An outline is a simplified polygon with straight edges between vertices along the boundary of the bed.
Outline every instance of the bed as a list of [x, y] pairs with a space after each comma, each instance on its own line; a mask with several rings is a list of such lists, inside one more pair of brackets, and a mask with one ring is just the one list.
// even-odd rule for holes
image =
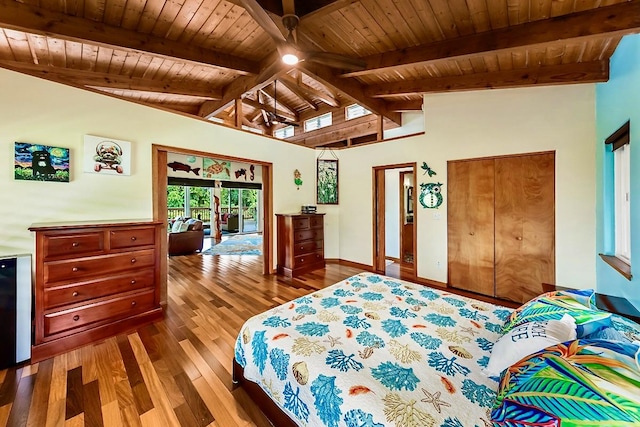
[[[388, 426], [433, 426], [452, 427], [498, 425], [527, 425], [521, 420], [534, 420], [540, 425], [555, 425], [559, 418], [544, 404], [557, 405], [558, 395], [577, 393], [577, 397], [560, 404], [572, 409], [578, 402], [594, 403], [596, 398], [573, 383], [554, 384], [539, 397], [529, 387], [531, 382], [539, 381], [538, 371], [546, 377], [557, 375], [542, 365], [557, 369], [558, 359], [567, 354], [590, 354], [589, 359], [578, 357], [578, 365], [584, 361], [592, 362], [594, 349], [622, 359], [606, 365], [606, 375], [614, 384], [606, 390], [611, 401], [596, 407], [594, 418], [601, 412], [620, 423], [603, 425], [625, 425], [640, 421], [640, 370], [638, 366], [638, 347], [630, 338], [640, 337], [640, 326], [620, 318], [613, 322], [610, 316], [587, 314], [593, 296], [588, 294], [545, 293], [553, 308], [540, 308], [546, 299], [534, 300], [532, 309], [512, 309], [372, 273], [361, 273], [321, 290], [299, 298], [251, 318], [242, 327], [235, 346], [234, 378], [249, 390], [254, 400], [266, 395], [265, 404], [259, 404], [275, 425], [373, 427]], [[559, 337], [542, 351], [528, 351], [530, 359], [514, 362], [491, 356], [494, 345], [505, 346], [507, 354], [513, 336], [523, 336], [522, 327], [534, 325], [534, 334], [539, 339], [540, 329], [555, 322], [559, 325], [568, 318], [563, 313], [577, 305], [587, 310], [572, 318], [573, 341]], [[602, 333], [605, 325], [628, 340], [612, 349], [598, 347], [616, 340], [590, 339], [594, 333]], [[593, 385], [593, 378], [573, 372], [583, 384]], [[518, 350], [535, 344], [526, 340], [517, 343]], [[578, 342], [577, 348], [559, 348], [568, 342]], [[583, 408], [579, 405], [572, 416], [582, 417]], [[570, 375], [571, 366], [562, 366], [563, 375]], [[578, 328], [584, 339], [578, 341], [575, 332]], [[505, 365], [495, 373], [495, 363]], [[537, 403], [543, 408], [535, 412]]]

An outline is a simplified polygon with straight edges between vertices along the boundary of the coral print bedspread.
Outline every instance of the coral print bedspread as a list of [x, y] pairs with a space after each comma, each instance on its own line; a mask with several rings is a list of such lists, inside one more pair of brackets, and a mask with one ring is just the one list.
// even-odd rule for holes
[[243, 327], [236, 343], [235, 356], [247, 379], [257, 383], [300, 426], [347, 426], [351, 427], [420, 426], [469, 427], [491, 425], [488, 413], [496, 397], [497, 383], [480, 372], [487, 365], [493, 343], [498, 339], [511, 309], [431, 289], [408, 282], [368, 273], [363, 273], [249, 319]]

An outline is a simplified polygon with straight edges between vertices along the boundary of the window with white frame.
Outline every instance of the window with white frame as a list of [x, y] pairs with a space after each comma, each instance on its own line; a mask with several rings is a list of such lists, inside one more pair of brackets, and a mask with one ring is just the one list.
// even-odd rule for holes
[[606, 140], [605, 143], [611, 146], [613, 151], [614, 193], [614, 203], [613, 207], [615, 252], [615, 256], [626, 263], [630, 265], [631, 255], [630, 237], [631, 235], [630, 220], [631, 216], [630, 207], [630, 166], [629, 121]]
[[364, 116], [372, 113], [370, 111], [358, 104], [354, 104], [347, 107], [346, 106], [345, 112], [345, 116], [346, 120], [349, 120]]
[[260, 129], [244, 125], [242, 125], [242, 129], [245, 130], [255, 133], [259, 134], [263, 134], [265, 132], [261, 129]]
[[304, 121], [304, 131], [307, 132], [333, 125], [332, 124], [332, 113], [330, 112]]
[[285, 127], [281, 128], [275, 130], [273, 135], [277, 138], [282, 139], [288, 138], [294, 136], [294, 125], [290, 125]]

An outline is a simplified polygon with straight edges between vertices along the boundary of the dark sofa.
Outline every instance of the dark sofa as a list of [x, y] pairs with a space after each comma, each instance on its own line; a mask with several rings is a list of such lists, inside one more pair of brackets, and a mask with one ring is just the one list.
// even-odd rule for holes
[[203, 246], [204, 234], [203, 224], [201, 220], [191, 219], [186, 221], [188, 227], [186, 231], [170, 231], [168, 234], [168, 255], [180, 255], [193, 253], [197, 251], [202, 251]]

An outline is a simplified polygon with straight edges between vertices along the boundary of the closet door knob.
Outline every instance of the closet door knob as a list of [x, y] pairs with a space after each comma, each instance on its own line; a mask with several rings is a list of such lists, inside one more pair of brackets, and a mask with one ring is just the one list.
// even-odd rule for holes
[[517, 239], [515, 240], [521, 241], [522, 239], [523, 238], [519, 236], [515, 238]]
[[473, 232], [469, 232], [469, 235], [473, 236], [475, 233]]

